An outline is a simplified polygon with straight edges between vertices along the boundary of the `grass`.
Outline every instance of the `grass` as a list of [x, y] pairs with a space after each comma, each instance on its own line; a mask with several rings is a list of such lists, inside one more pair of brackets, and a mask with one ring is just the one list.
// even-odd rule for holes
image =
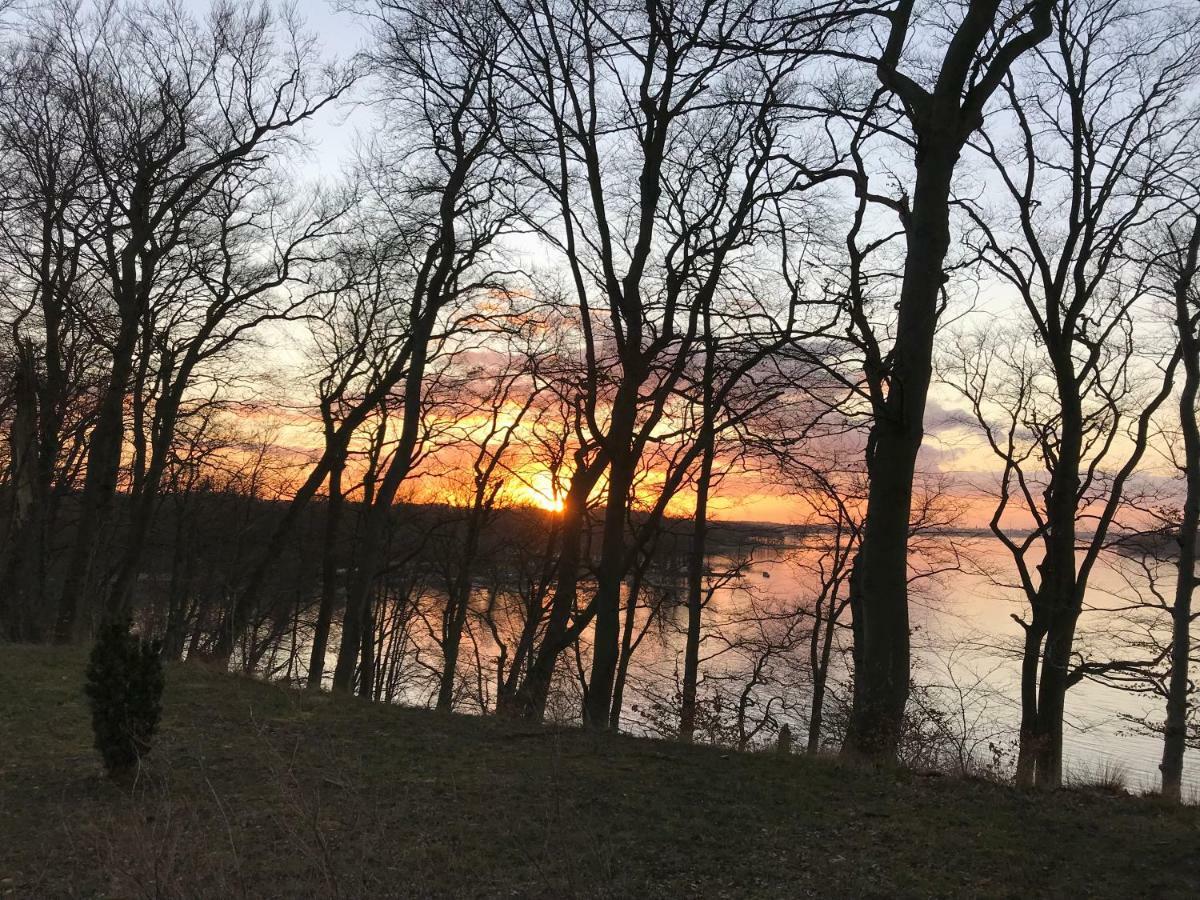
[[84, 656], [48, 648], [0, 646], [0, 895], [31, 897], [690, 896], [694, 897], [1195, 896], [1200, 892], [1200, 813], [1141, 799], [1075, 791], [1033, 795], [995, 784], [851, 768], [831, 760], [730, 753], [714, 749], [381, 706], [292, 691], [187, 665], [169, 668], [162, 733], [135, 784], [117, 785], [104, 777], [93, 749], [81, 687]]
[[1064, 779], [1070, 787], [1110, 793], [1118, 795], [1129, 793], [1130, 781], [1128, 767], [1120, 761], [1104, 758], [1089, 766], [1075, 767], [1066, 771]]

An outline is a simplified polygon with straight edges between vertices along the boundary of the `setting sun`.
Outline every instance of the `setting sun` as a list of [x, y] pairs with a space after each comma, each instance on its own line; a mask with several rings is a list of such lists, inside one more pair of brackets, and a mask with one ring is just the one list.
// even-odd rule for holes
[[555, 486], [553, 477], [550, 472], [543, 470], [526, 478], [524, 483], [518, 491], [518, 495], [521, 500], [546, 511], [558, 513], [562, 512], [564, 508], [564, 503]]

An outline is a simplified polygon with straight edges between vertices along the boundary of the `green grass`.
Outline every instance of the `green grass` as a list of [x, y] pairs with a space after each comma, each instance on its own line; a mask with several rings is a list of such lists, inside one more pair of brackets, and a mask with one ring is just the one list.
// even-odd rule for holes
[[1073, 791], [1030, 795], [1003, 786], [857, 769], [830, 760], [746, 754], [404, 709], [304, 694], [187, 665], [169, 668], [162, 732], [135, 786], [106, 780], [93, 750], [81, 687], [84, 656], [47, 648], [0, 646], [0, 895], [23, 897], [566, 896], [822, 897], [971, 896], [1196, 896], [1200, 890], [1200, 813], [1139, 799]]

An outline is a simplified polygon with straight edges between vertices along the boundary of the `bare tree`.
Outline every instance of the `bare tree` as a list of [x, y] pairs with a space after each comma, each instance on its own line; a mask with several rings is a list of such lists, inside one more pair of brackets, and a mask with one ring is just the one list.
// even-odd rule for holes
[[[435, 10], [384, 3], [377, 19], [382, 36], [380, 60], [392, 80], [386, 89], [399, 92], [398, 104], [415, 116], [425, 132], [412, 135], [428, 156], [428, 180], [416, 178], [407, 192], [409, 199], [428, 201], [427, 217], [414, 232], [429, 240], [423, 255], [415, 260], [408, 314], [410, 333], [406, 346], [398, 443], [369, 508], [358, 543], [358, 557], [348, 588], [342, 646], [334, 676], [334, 689], [350, 689], [362, 627], [373, 619], [369, 598], [387, 519], [398, 490], [411, 471], [418, 453], [424, 381], [435, 334], [445, 311], [457, 312], [474, 297], [504, 290], [502, 274], [487, 267], [490, 246], [508, 227], [517, 210], [500, 200], [508, 163], [495, 154], [499, 106], [494, 67], [500, 27], [483, 6], [467, 4]], [[395, 196], [382, 199], [391, 216], [412, 214], [395, 206]], [[361, 685], [372, 681], [370, 659], [363, 658]]]
[[[862, 544], [855, 570], [854, 603], [856, 654], [854, 713], [845, 744], [848, 752], [881, 759], [894, 758], [908, 694], [910, 661], [908, 604], [907, 543], [915, 466], [922, 441], [926, 400], [932, 372], [935, 334], [944, 300], [953, 178], [963, 149], [983, 120], [986, 107], [1017, 59], [1050, 36], [1052, 0], [1007, 3], [1000, 0], [974, 0], [948, 8], [932, 5], [925, 16], [914, 0], [903, 0], [863, 11], [851, 8], [848, 13], [882, 23], [851, 32], [843, 47], [829, 46], [824, 52], [870, 66], [878, 80], [878, 89], [856, 103], [846, 94], [856, 137], [848, 151], [856, 165], [845, 170], [860, 200], [888, 207], [899, 219], [906, 248], [891, 347], [884, 349], [884, 337], [869, 330], [864, 336], [874, 352], [865, 359], [872, 419], [866, 454], [870, 489]], [[895, 197], [887, 197], [872, 188], [854, 144], [868, 137], [897, 138], [902, 152], [912, 154], [912, 182]], [[890, 167], [884, 167], [882, 177], [893, 179]], [[873, 49], [856, 49], [861, 41]]]
[[95, 409], [93, 396], [103, 362], [103, 342], [109, 337], [96, 296], [93, 271], [82, 249], [88, 236], [87, 216], [93, 173], [81, 148], [77, 121], [72, 112], [75, 87], [58, 49], [63, 26], [39, 18], [14, 48], [3, 78], [3, 118], [0, 122], [0, 151], [5, 159], [4, 202], [0, 222], [3, 244], [5, 322], [10, 331], [14, 350], [13, 415], [10, 437], [15, 505], [2, 565], [11, 636], [37, 639], [52, 628], [40, 599], [52, 592], [51, 571], [57, 548], [54, 539], [63, 496], [69, 493]]
[[245, 361], [234, 356], [267, 324], [289, 320], [304, 312], [307, 298], [303, 286], [320, 243], [336, 226], [342, 214], [341, 204], [332, 203], [316, 208], [290, 201], [256, 179], [238, 173], [212, 191], [190, 234], [182, 240], [177, 255], [160, 264], [162, 290], [156, 292], [144, 317], [142, 341], [149, 358], [144, 360], [132, 390], [133, 469], [130, 480], [130, 522], [109, 589], [109, 614], [126, 613], [179, 417], [187, 415], [195, 399], [189, 396], [203, 378], [220, 380], [227, 366]]
[[[1118, 0], [1098, 0], [1055, 7], [1056, 43], [1039, 49], [1020, 76], [1005, 79], [1006, 104], [1019, 136], [1013, 147], [984, 132], [980, 147], [998, 175], [1019, 223], [1011, 236], [986, 216], [977, 203], [966, 205], [976, 226], [984, 265], [1018, 292], [1036, 332], [1032, 341], [1007, 333], [957, 354], [957, 381], [1004, 469], [991, 527], [1013, 557], [1033, 616], [1020, 622], [1026, 635], [1022, 667], [1022, 741], [1017, 780], [1053, 786], [1061, 783], [1063, 711], [1071, 672], [1073, 642], [1089, 578], [1121, 502], [1126, 484], [1145, 453], [1153, 416], [1169, 394], [1178, 355], [1167, 354], [1162, 376], [1140, 390], [1134, 312], [1147, 299], [1149, 268], [1125, 255], [1122, 247], [1157, 215], [1156, 197], [1192, 123], [1180, 106], [1197, 74], [1196, 37], [1192, 24], [1167, 12], [1141, 13]], [[1027, 535], [1013, 537], [1007, 515], [1010, 504], [1020, 504], [1036, 526]], [[996, 340], [1008, 343], [1003, 355], [991, 355]], [[1036, 548], [1044, 552], [1035, 572], [1031, 557]], [[1122, 459], [1122, 436], [1131, 447]], [[1061, 202], [1048, 205], [1057, 190]], [[1086, 521], [1090, 535], [1079, 534]]]
[[468, 455], [470, 477], [463, 490], [461, 527], [455, 529], [452, 551], [444, 569], [445, 601], [435, 639], [442, 649], [443, 659], [436, 708], [443, 711], [451, 710], [458, 670], [460, 648], [476, 588], [477, 568], [489, 549], [483, 545], [487, 530], [494, 523], [501, 494], [512, 479], [523, 424], [545, 387], [538, 372], [540, 353], [536, 335], [541, 325], [531, 316], [507, 344], [488, 346], [484, 351], [489, 371], [471, 371], [456, 403], [456, 417], [463, 434], [461, 451]]
[[130, 7], [114, 4], [85, 19], [77, 9], [63, 9], [67, 24], [56, 49], [73, 78], [74, 108], [80, 140], [96, 189], [89, 201], [95, 221], [87, 243], [115, 321], [105, 381], [89, 443], [79, 522], [64, 581], [57, 624], [58, 638], [66, 641], [90, 624], [85, 603], [94, 578], [93, 563], [100, 531], [109, 516], [117, 488], [125, 428], [124, 418], [143, 325], [169, 261], [194, 233], [215, 195], [237, 177], [252, 177], [279, 143], [349, 87], [353, 75], [329, 69], [327, 77], [316, 77], [315, 47], [294, 18], [278, 18], [266, 8], [221, 4], [201, 23], [176, 6]]
[[1200, 364], [1200, 209], [1193, 199], [1190, 209], [1167, 228], [1163, 265], [1171, 282], [1175, 327], [1184, 375], [1178, 399], [1178, 410], [1182, 449], [1177, 465], [1183, 475], [1184, 493], [1174, 537], [1178, 549], [1174, 598], [1170, 608], [1171, 628], [1169, 676], [1166, 693], [1166, 717], [1163, 729], [1164, 746], [1161, 765], [1163, 797], [1180, 802], [1184, 753], [1187, 742], [1191, 652], [1191, 628], [1196, 615], [1193, 604], [1197, 583], [1197, 544], [1200, 539]]
[[[607, 727], [620, 643], [620, 590], [632, 559], [625, 519], [634, 473], [697, 342], [701, 310], [723, 283], [726, 267], [734, 264], [749, 243], [771, 201], [803, 180], [793, 169], [790, 180], [773, 168], [783, 142], [784, 101], [800, 59], [753, 58], [738, 50], [753, 18], [750, 10], [719, 4], [652, 5], [638, 10], [583, 0], [556, 5], [520, 3], [500, 5], [509, 24], [512, 52], [504, 60], [505, 72], [524, 92], [505, 138], [546, 192], [554, 219], [530, 222], [565, 257], [578, 305], [586, 370], [583, 411], [607, 478], [595, 595], [577, 622], [595, 625], [585, 720], [594, 727]], [[610, 169], [616, 160], [637, 177], [613, 180]], [[571, 499], [567, 514], [577, 519], [586, 496]], [[564, 589], [577, 580], [575, 573], [562, 572]], [[552, 657], [566, 647], [547, 647]]]
[[[495, 239], [509, 229], [515, 213], [503, 186], [514, 185], [505, 162], [495, 151], [498, 100], [493, 75], [497, 29], [480, 5], [464, 4], [432, 9], [387, 2], [363, 8], [377, 32], [376, 49], [368, 59], [381, 78], [375, 94], [390, 117], [362, 165], [365, 197], [361, 228], [390, 255], [384, 269], [392, 318], [402, 326], [379, 376], [346, 410], [316, 465], [295, 493], [289, 511], [271, 537], [240, 596], [221, 645], [227, 656], [301, 512], [345, 455], [355, 432], [395, 391], [399, 396], [398, 444], [375, 490], [357, 544], [357, 557], [350, 577], [335, 688], [349, 691], [356, 668], [362, 637], [372, 619], [370, 591], [392, 503], [419, 455], [426, 370], [432, 356], [481, 313], [472, 303], [504, 291], [506, 274], [493, 255]], [[364, 690], [374, 679], [364, 665]]]

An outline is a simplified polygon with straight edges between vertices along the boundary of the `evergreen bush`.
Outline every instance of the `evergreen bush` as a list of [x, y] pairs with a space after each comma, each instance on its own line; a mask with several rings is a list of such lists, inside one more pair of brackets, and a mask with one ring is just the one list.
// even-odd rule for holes
[[110, 775], [117, 775], [131, 769], [148, 750], [160, 719], [164, 678], [159, 642], [145, 640], [131, 633], [128, 619], [107, 622], [101, 629], [90, 656], [85, 689], [91, 709], [95, 744]]

